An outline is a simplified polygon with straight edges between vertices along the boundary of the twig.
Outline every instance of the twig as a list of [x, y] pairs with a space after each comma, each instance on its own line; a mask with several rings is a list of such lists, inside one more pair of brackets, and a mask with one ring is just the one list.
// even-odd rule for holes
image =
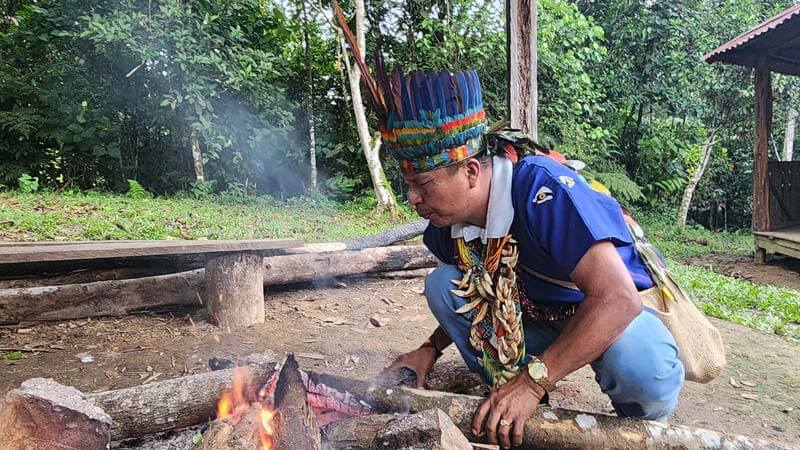
[[19, 347], [0, 347], [0, 351], [4, 351], [35, 352], [55, 352], [55, 350], [44, 348]]

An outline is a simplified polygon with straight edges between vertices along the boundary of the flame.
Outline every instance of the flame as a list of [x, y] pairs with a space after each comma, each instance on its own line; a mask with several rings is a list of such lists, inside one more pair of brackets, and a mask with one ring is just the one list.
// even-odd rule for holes
[[275, 413], [265, 407], [261, 404], [259, 404], [260, 416], [259, 428], [258, 430], [263, 450], [273, 450], [273, 442], [272, 437], [274, 432], [272, 426], [272, 420]]
[[231, 417], [237, 420], [242, 414], [250, 409], [254, 403], [259, 406], [259, 418], [256, 432], [261, 442], [262, 450], [273, 450], [273, 435], [272, 420], [274, 416], [274, 412], [269, 409], [255, 397], [255, 392], [252, 386], [252, 377], [249, 369], [245, 366], [235, 368], [232, 388], [223, 391], [217, 405], [217, 419], [223, 419]]

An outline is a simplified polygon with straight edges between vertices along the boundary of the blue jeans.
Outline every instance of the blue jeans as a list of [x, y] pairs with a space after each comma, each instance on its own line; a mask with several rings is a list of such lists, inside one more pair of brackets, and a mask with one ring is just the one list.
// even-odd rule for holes
[[[657, 316], [646, 309], [632, 321], [621, 336], [596, 360], [590, 364], [596, 375], [596, 380], [603, 392], [609, 396], [616, 411], [619, 416], [663, 421], [676, 406], [684, 378], [684, 369], [679, 359], [678, 349], [672, 336]], [[472, 347], [469, 340], [471, 322], [464, 315], [454, 312], [465, 303], [465, 299], [454, 295], [449, 291], [455, 287], [449, 280], [460, 279], [462, 275], [457, 267], [447, 265], [438, 267], [426, 279], [425, 292], [430, 309], [440, 325], [453, 341], [471, 371], [483, 374], [479, 355]], [[540, 355], [558, 336], [569, 320], [555, 321], [533, 321], [524, 319], [524, 328], [526, 349], [529, 354]]]

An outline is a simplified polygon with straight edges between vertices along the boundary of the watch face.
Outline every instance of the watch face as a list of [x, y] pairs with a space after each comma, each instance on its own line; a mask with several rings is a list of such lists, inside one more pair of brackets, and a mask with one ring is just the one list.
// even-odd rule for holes
[[537, 362], [532, 364], [528, 368], [528, 372], [532, 379], [537, 380], [541, 379], [546, 377], [546, 367], [542, 362]]

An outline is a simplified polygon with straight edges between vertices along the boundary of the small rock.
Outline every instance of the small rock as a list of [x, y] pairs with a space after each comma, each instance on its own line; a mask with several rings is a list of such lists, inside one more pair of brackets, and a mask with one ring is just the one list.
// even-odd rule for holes
[[31, 328], [20, 328], [15, 331], [19, 334], [29, 334], [33, 332], [33, 329]]
[[787, 414], [793, 411], [794, 408], [792, 407], [786, 407], [782, 409], [783, 414], [784, 413]]
[[94, 362], [94, 357], [90, 354], [85, 353], [81, 353], [76, 355], [75, 355], [80, 361], [82, 363], [86, 364]]

